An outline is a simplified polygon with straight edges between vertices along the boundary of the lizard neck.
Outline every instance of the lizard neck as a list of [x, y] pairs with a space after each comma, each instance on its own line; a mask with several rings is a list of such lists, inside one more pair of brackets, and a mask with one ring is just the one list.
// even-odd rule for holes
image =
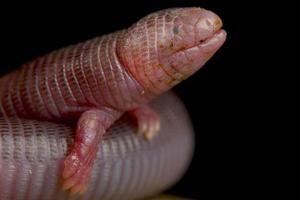
[[[94, 92], [99, 94], [99, 98], [103, 100], [104, 105], [123, 111], [129, 110], [139, 105], [147, 102], [156, 96], [148, 90], [144, 86], [140, 81], [123, 62], [120, 55], [118, 51], [118, 46], [123, 35], [125, 31], [119, 31], [112, 34], [105, 35], [98, 39], [96, 46], [95, 53], [96, 55], [90, 57], [96, 58], [95, 67], [93, 72], [90, 72], [90, 74], [96, 77], [97, 87], [101, 89]], [[87, 77], [89, 73], [87, 70]]]
[[[167, 83], [170, 78], [160, 63], [156, 48], [153, 46], [154, 42], [145, 42], [148, 38], [141, 38], [135, 34], [135, 36], [132, 35], [132, 29], [128, 29], [120, 32], [116, 48], [116, 53], [119, 61], [122, 65], [125, 71], [136, 81], [139, 86], [143, 88], [143, 94], [146, 100], [150, 100], [158, 96], [164, 92], [170, 89], [169, 85], [165, 83]], [[141, 33], [142, 36], [146, 34]]]

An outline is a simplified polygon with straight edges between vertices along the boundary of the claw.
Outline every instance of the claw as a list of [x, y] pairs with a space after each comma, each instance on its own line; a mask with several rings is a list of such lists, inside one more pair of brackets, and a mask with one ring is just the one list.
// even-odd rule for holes
[[136, 118], [138, 126], [137, 133], [139, 135], [143, 135], [145, 139], [150, 140], [159, 132], [160, 128], [160, 121], [158, 116], [154, 110], [148, 106], [147, 105], [143, 105], [143, 106], [137, 108], [131, 111], [129, 111], [129, 114]]
[[139, 123], [138, 126], [138, 133], [137, 131], [138, 135], [143, 135], [143, 133], [145, 133], [147, 129], [147, 124], [143, 123]]
[[72, 176], [76, 171], [79, 167], [80, 165], [80, 161], [77, 154], [72, 151], [72, 153], [66, 157], [65, 161], [64, 162], [64, 166], [63, 175], [62, 175], [64, 179], [66, 179]]
[[[66, 190], [70, 190], [70, 194], [72, 195], [79, 194], [83, 194], [84, 192], [87, 188], [87, 184], [89, 179], [89, 175], [91, 170], [91, 167], [93, 163], [95, 153], [90, 153], [86, 159], [77, 167], [76, 171], [72, 170], [67, 170], [69, 169], [67, 168], [71, 166], [69, 165], [65, 165], [65, 169], [67, 176], [66, 175], [64, 176], [63, 189]], [[73, 173], [71, 175], [70, 171]], [[73, 156], [75, 155], [70, 154]], [[77, 160], [79, 160], [78, 157]], [[68, 164], [73, 164], [71, 163], [70, 163]]]

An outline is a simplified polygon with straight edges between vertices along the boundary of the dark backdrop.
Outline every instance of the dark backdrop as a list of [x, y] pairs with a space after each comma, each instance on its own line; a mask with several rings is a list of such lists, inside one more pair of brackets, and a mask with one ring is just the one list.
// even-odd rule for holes
[[253, 138], [253, 132], [252, 123], [256, 123], [254, 119], [245, 114], [255, 108], [254, 104], [257, 99], [250, 95], [253, 86], [257, 86], [257, 76], [251, 76], [259, 70], [256, 65], [252, 65], [253, 57], [259, 58], [257, 42], [255, 36], [261, 21], [256, 21], [258, 12], [254, 9], [259, 3], [251, 1], [230, 1], [205, 0], [157, 1], [153, 0], [127, 1], [106, 0], [102, 2], [99, 0], [98, 3], [83, 2], [79, 3], [72, 2], [68, 4], [56, 3], [52, 1], [45, 1], [32, 5], [23, 3], [1, 6], [5, 12], [1, 12], [1, 35], [0, 39], [1, 55], [1, 64], [0, 71], [1, 75], [14, 69], [23, 63], [60, 47], [79, 42], [110, 32], [127, 27], [140, 18], [151, 12], [161, 9], [172, 7], [191, 6], [200, 6], [215, 12], [223, 19], [224, 27], [228, 33], [228, 38], [225, 44], [217, 54], [196, 74], [176, 87], [175, 89], [185, 104], [190, 114], [196, 134], [196, 151], [190, 169], [179, 183], [169, 190], [170, 193], [189, 197], [197, 198], [223, 196], [237, 196], [240, 192], [247, 196], [255, 191], [262, 189], [262, 181], [255, 175], [259, 166], [252, 163], [252, 157], [251, 152], [255, 151], [257, 143], [252, 144]]

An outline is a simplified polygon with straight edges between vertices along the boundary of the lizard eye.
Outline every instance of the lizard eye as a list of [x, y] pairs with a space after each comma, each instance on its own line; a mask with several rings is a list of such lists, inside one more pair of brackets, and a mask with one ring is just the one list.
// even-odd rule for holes
[[174, 25], [173, 32], [175, 35], [179, 33], [178, 27], [176, 26], [175, 27]]

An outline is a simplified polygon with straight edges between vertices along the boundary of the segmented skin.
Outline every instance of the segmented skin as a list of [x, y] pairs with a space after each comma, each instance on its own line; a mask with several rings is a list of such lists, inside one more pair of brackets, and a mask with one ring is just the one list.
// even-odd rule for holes
[[17, 116], [27, 118], [33, 118], [52, 121], [65, 119], [69, 120], [70, 117], [78, 118], [79, 114], [91, 107], [110, 107], [125, 110], [133, 105], [137, 105], [139, 102], [131, 96], [138, 96], [143, 93], [143, 89], [126, 71], [119, 61], [116, 55], [116, 44], [118, 37], [122, 32], [118, 32], [93, 39], [89, 41], [58, 50], [46, 55], [26, 64], [8, 76], [2, 78], [0, 83], [2, 88], [0, 93], [1, 101], [1, 113], [8, 116]]
[[148, 139], [153, 138], [159, 130], [160, 125], [159, 118], [153, 110], [146, 104], [151, 100], [168, 90], [200, 69], [224, 43], [226, 36], [226, 32], [221, 30], [222, 22], [216, 14], [200, 8], [175, 8], [155, 12], [143, 18], [129, 28], [55, 51], [25, 64], [15, 71], [5, 76], [0, 79], [0, 116], [9, 117], [15, 117], [73, 124], [77, 122], [74, 144], [64, 162], [63, 179], [63, 189], [70, 190], [70, 194], [81, 194], [86, 191], [95, 158], [103, 136], [108, 128], [126, 112], [133, 113], [138, 123], [138, 132], [142, 132]]
[[167, 93], [157, 99], [152, 105], [160, 113], [162, 124], [161, 133], [150, 142], [146, 141], [141, 137], [136, 137], [134, 130], [127, 120], [123, 119], [112, 126], [104, 137], [103, 142], [98, 151], [91, 177], [91, 183], [86, 192], [81, 196], [70, 196], [61, 189], [60, 177], [64, 158], [67, 154], [68, 146], [72, 144], [74, 127], [49, 122], [16, 118], [8, 118], [0, 117], [0, 200], [7, 200], [126, 200], [139, 199], [143, 197], [151, 196], [161, 192], [175, 183], [181, 178], [187, 169], [191, 160], [194, 147], [194, 136], [189, 117], [181, 101], [172, 93]]
[[132, 109], [143, 103], [147, 103], [155, 97], [171, 88], [197, 71], [219, 48], [225, 40], [226, 35], [224, 31], [218, 32], [222, 25], [220, 18], [212, 12], [198, 8], [176, 8], [155, 12], [143, 18], [129, 28], [55, 51], [26, 64], [12, 73], [0, 79], [0, 103], [1, 113], [8, 116], [17, 116], [51, 121], [77, 119], [82, 112], [95, 107], [99, 108], [106, 107], [122, 112]]
[[[77, 118], [84, 111], [92, 107], [107, 107], [114, 108], [123, 112], [136, 106], [153, 98], [152, 92], [156, 93], [161, 91], [156, 89], [155, 85], [152, 81], [151, 86], [146, 92], [144, 85], [149, 85], [153, 76], [150, 66], [158, 64], [157, 53], [157, 35], [162, 34], [172, 26], [168, 12], [162, 12], [157, 15], [151, 15], [140, 21], [130, 29], [106, 35], [78, 44], [67, 47], [50, 53], [24, 65], [13, 73], [10, 74], [0, 80], [2, 88], [0, 95], [1, 113], [10, 116], [18, 116], [26, 118], [49, 120], [53, 121], [67, 119], [71, 117]], [[133, 36], [128, 43], [132, 45], [130, 53], [132, 63], [140, 78], [138, 80], [128, 72], [117, 54], [118, 52], [117, 45], [118, 41], [123, 40], [128, 34]], [[135, 45], [135, 41], [139, 41], [139, 45]], [[155, 42], [148, 42], [153, 39]], [[144, 65], [145, 69], [139, 66]], [[156, 26], [161, 28], [156, 30]]]

